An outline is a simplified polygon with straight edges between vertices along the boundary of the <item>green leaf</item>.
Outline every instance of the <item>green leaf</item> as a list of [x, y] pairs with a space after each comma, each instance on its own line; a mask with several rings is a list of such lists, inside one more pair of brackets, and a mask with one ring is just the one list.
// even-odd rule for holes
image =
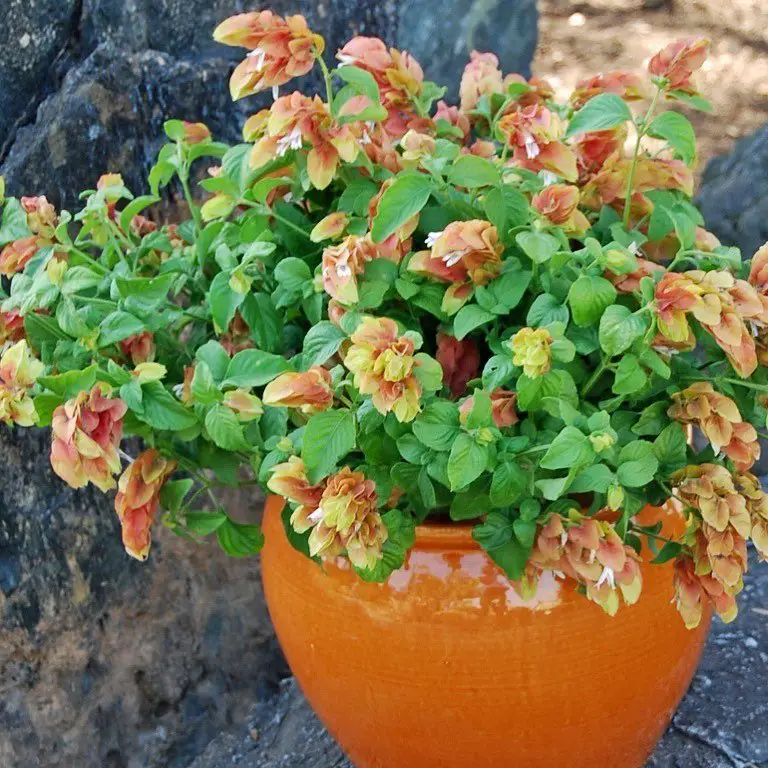
[[469, 154], [465, 154], [458, 157], [450, 168], [448, 173], [449, 181], [455, 185], [472, 189], [487, 186], [496, 186], [500, 180], [500, 169], [488, 159]]
[[335, 74], [347, 83], [351, 85], [357, 93], [365, 96], [374, 104], [378, 104], [380, 100], [380, 95], [378, 86], [373, 76], [367, 71], [355, 66], [345, 65], [335, 70]]
[[660, 464], [668, 473], [674, 471], [685, 465], [687, 460], [687, 442], [684, 426], [678, 423], [672, 423], [665, 427], [653, 443], [653, 451]]
[[473, 537], [486, 551], [491, 558], [504, 572], [510, 580], [517, 581], [521, 579], [530, 554], [531, 549], [520, 543], [515, 535], [513, 522], [503, 513], [494, 511], [489, 513], [484, 523], [473, 528]]
[[367, 216], [369, 202], [378, 191], [378, 186], [372, 180], [361, 177], [356, 178], [345, 188], [340, 197], [338, 203], [339, 210], [359, 216]]
[[32, 234], [27, 225], [27, 214], [20, 202], [15, 198], [8, 198], [5, 202], [2, 212], [2, 217], [0, 220], [0, 247], [4, 246], [11, 242], [31, 236]]
[[293, 292], [297, 291], [301, 291], [304, 285], [312, 280], [312, 274], [308, 265], [301, 259], [294, 257], [289, 257], [280, 261], [275, 267], [274, 276], [277, 281], [285, 290]]
[[492, 403], [489, 394], [481, 389], [476, 389], [473, 394], [472, 401], [472, 407], [467, 415], [465, 425], [468, 430], [472, 430], [484, 427], [490, 427], [494, 424], [492, 416]]
[[48, 393], [43, 393], [34, 398], [35, 410], [38, 416], [38, 426], [43, 427], [50, 426], [53, 414], [56, 409], [65, 402], [65, 398], [59, 395]]
[[168, 299], [169, 292], [176, 278], [176, 274], [168, 272], [153, 278], [130, 278], [116, 277], [115, 285], [121, 298], [132, 303], [137, 310], [142, 309], [146, 311], [151, 311], [165, 304]]
[[282, 317], [275, 307], [270, 297], [262, 293], [247, 295], [240, 308], [241, 315], [250, 329], [252, 338], [260, 349], [270, 352], [277, 353], [283, 350], [282, 334], [283, 328], [283, 322]]
[[569, 486], [570, 476], [559, 478], [554, 478], [539, 480], [535, 482], [536, 487], [540, 490], [544, 498], [551, 501], [556, 500], [562, 496]]
[[303, 354], [303, 361], [306, 368], [314, 365], [322, 365], [326, 362], [337, 352], [343, 341], [347, 338], [345, 333], [331, 322], [323, 321], [309, 329], [304, 339]]
[[635, 355], [629, 354], [625, 354], [622, 358], [617, 368], [614, 382], [612, 386], [613, 392], [619, 395], [631, 395], [641, 390], [647, 384], [647, 376], [638, 359]]
[[450, 489], [454, 491], [464, 488], [468, 485], [485, 471], [488, 458], [488, 447], [478, 445], [473, 437], [466, 433], [461, 433], [453, 444], [447, 466], [447, 472], [450, 484]]
[[228, 272], [219, 272], [214, 278], [211, 284], [208, 299], [215, 327], [218, 333], [224, 333], [227, 329], [237, 310], [247, 295], [233, 291], [229, 284], [230, 276]]
[[406, 172], [397, 176], [392, 184], [384, 193], [380, 199], [376, 215], [374, 219], [371, 233], [374, 242], [379, 243], [383, 241], [422, 209], [429, 199], [432, 189], [432, 183], [427, 175], [416, 172]]
[[400, 454], [406, 461], [412, 464], [425, 464], [429, 458], [430, 452], [418, 439], [414, 434], [408, 433], [397, 439], [397, 447]]
[[120, 214], [120, 227], [125, 232], [130, 232], [130, 228], [131, 222], [136, 215], [151, 205], [159, 201], [161, 199], [154, 195], [139, 196], [127, 204]]
[[468, 490], [455, 494], [449, 512], [451, 520], [460, 521], [478, 518], [487, 512], [489, 502], [488, 495], [473, 489]]
[[515, 238], [516, 242], [523, 251], [534, 263], [541, 264], [547, 262], [560, 248], [560, 243], [554, 236], [545, 233], [539, 232], [524, 231], [517, 234]]
[[[227, 515], [223, 512], [205, 512], [191, 511], [186, 513], [185, 518], [185, 528], [192, 533], [198, 536], [204, 537], [216, 531], [228, 520]], [[161, 504], [162, 502], [162, 493], [161, 495]]]
[[496, 319], [497, 316], [493, 313], [486, 310], [475, 304], [470, 304], [463, 307], [459, 311], [454, 319], [454, 334], [456, 338], [460, 340], [465, 338], [469, 333], [482, 325]]
[[549, 448], [540, 461], [540, 466], [545, 469], [558, 469], [578, 466], [589, 463], [594, 459], [594, 451], [588, 437], [577, 428], [572, 426], [566, 426], [554, 439]]
[[442, 385], [443, 370], [440, 364], [433, 358], [425, 353], [420, 352], [415, 355], [416, 366], [414, 369], [414, 374], [425, 392], [435, 392], [441, 389]]
[[413, 434], [427, 447], [437, 451], [449, 451], [460, 433], [458, 409], [455, 404], [447, 401], [439, 400], [428, 405], [412, 424]]
[[365, 570], [355, 569], [357, 573], [363, 580], [373, 582], [384, 582], [392, 572], [402, 567], [409, 549], [414, 546], [415, 538], [415, 522], [411, 513], [398, 509], [394, 509], [383, 514], [382, 519], [387, 529], [388, 537], [382, 548], [382, 557], [372, 569]]
[[185, 498], [194, 485], [194, 480], [187, 478], [176, 481], [166, 482], [163, 486], [160, 493], [160, 502], [163, 508], [172, 512], [178, 512], [181, 508]]
[[615, 474], [609, 467], [603, 464], [596, 464], [581, 470], [575, 477], [569, 488], [569, 492], [574, 493], [579, 493], [594, 492], [605, 493], [611, 484], [615, 482]]
[[196, 402], [205, 405], [213, 404], [221, 401], [223, 395], [216, 383], [209, 367], [205, 362], [200, 361], [195, 367], [194, 374], [191, 384], [191, 391]]
[[[148, 382], [141, 387], [142, 397], [141, 405], [142, 411], [137, 413], [138, 418], [157, 430], [181, 431], [189, 428], [198, 423], [196, 416], [192, 411], [186, 408], [167, 391], [160, 382]], [[121, 390], [121, 397], [123, 392], [124, 386]]]
[[224, 450], [235, 451], [249, 451], [249, 445], [243, 434], [243, 427], [232, 410], [224, 405], [219, 404], [212, 407], [205, 416], [205, 427], [211, 439], [216, 445]]
[[615, 356], [628, 349], [634, 341], [645, 333], [648, 327], [648, 319], [643, 315], [632, 314], [630, 310], [622, 305], [612, 305], [605, 310], [601, 318], [599, 328], [599, 338], [602, 349], [608, 356]]
[[60, 287], [61, 293], [69, 295], [96, 287], [101, 283], [104, 276], [88, 267], [80, 266], [68, 267], [63, 277]]
[[632, 114], [626, 103], [618, 95], [607, 93], [596, 95], [591, 99], [571, 118], [566, 134], [566, 138], [580, 133], [610, 129], [632, 119]]
[[106, 317], [100, 325], [99, 342], [99, 347], [105, 347], [140, 333], [146, 329], [146, 324], [138, 318], [126, 312], [120, 311], [115, 311]]
[[60, 396], [65, 399], [69, 399], [75, 397], [82, 391], [90, 391], [96, 381], [98, 369], [98, 365], [94, 364], [82, 371], [76, 370], [53, 376], [44, 376], [39, 378], [39, 384], [43, 387]]
[[602, 277], [582, 275], [572, 284], [568, 294], [568, 300], [571, 310], [571, 314], [576, 325], [583, 326], [589, 326], [597, 323], [606, 308], [613, 304], [617, 295], [617, 291], [611, 282]]
[[216, 529], [217, 539], [222, 549], [229, 555], [235, 557], [244, 557], [256, 554], [261, 551], [264, 543], [264, 538], [260, 528], [254, 525], [246, 525], [235, 522], [229, 518]]
[[493, 507], [507, 507], [515, 503], [526, 490], [528, 481], [526, 473], [516, 464], [512, 462], [498, 464], [495, 470], [492, 479], [490, 491], [490, 502]]
[[530, 411], [538, 410], [548, 405], [543, 401], [548, 398], [560, 398], [575, 406], [578, 402], [578, 396], [574, 380], [567, 371], [559, 370], [551, 370], [545, 374], [536, 378], [530, 378], [524, 375], [519, 376], [516, 387], [518, 395], [518, 405], [521, 410]]
[[528, 222], [530, 214], [528, 201], [524, 194], [514, 187], [507, 185], [503, 185], [488, 191], [484, 196], [484, 209], [489, 221], [496, 227], [499, 234], [502, 238], [509, 228], [520, 226]]
[[229, 363], [223, 382], [221, 387], [234, 387], [247, 389], [253, 387], [263, 386], [281, 374], [292, 370], [291, 364], [281, 356], [256, 349], [247, 349], [236, 354]]
[[544, 293], [537, 296], [531, 305], [527, 314], [526, 321], [528, 325], [533, 327], [546, 326], [556, 322], [567, 324], [569, 319], [569, 309], [558, 298], [548, 293]]
[[227, 369], [230, 364], [230, 358], [228, 354], [221, 344], [214, 340], [210, 340], [196, 350], [195, 356], [196, 360], [206, 363], [215, 381], [220, 382], [225, 376]]
[[659, 465], [651, 444], [645, 441], [639, 440], [630, 443], [623, 447], [619, 455], [619, 466], [617, 470], [617, 478], [620, 484], [627, 487], [643, 487], [652, 481]]
[[686, 164], [690, 165], [696, 157], [696, 139], [693, 127], [688, 119], [680, 113], [672, 111], [666, 111], [654, 119], [649, 128], [649, 132], [653, 137], [666, 140], [680, 156]]
[[682, 546], [679, 542], [669, 541], [664, 544], [654, 559], [650, 561], [653, 564], [663, 564], [677, 557], [682, 551]]
[[302, 440], [302, 456], [310, 482], [315, 483], [329, 475], [341, 459], [354, 449], [356, 436], [355, 415], [349, 410], [329, 410], [312, 416], [305, 428]]

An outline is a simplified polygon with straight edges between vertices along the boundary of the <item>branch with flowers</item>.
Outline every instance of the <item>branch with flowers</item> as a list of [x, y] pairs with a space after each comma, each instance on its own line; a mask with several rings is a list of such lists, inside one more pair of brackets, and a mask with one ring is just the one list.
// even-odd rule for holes
[[[128, 554], [146, 559], [157, 517], [171, 530], [199, 541], [213, 534], [228, 553], [241, 557], [260, 550], [261, 530], [233, 519], [218, 501], [220, 488], [257, 483], [289, 501], [283, 517], [289, 540], [309, 557], [346, 556], [362, 578], [379, 582], [404, 563], [418, 523], [434, 518], [472, 524], [474, 537], [526, 597], [546, 569], [567, 575], [610, 614], [641, 597], [640, 561], [650, 550], [658, 563], [675, 560], [676, 603], [688, 627], [697, 626], [707, 602], [731, 621], [747, 564], [747, 540], [768, 557], [768, 499], [750, 470], [760, 455], [757, 428], [765, 422], [768, 391], [768, 248], [747, 262], [708, 233], [691, 201], [696, 145], [690, 121], [673, 107], [709, 109], [693, 80], [709, 49], [707, 40], [675, 42], [651, 59], [648, 75], [612, 71], [581, 81], [567, 104], [557, 103], [546, 80], [502, 74], [494, 54], [474, 52], [461, 80], [459, 106], [448, 105], [413, 57], [374, 38], [356, 37], [339, 51], [332, 71], [323, 60], [324, 42], [299, 15], [286, 18], [264, 11], [237, 15], [218, 26], [214, 39], [248, 51], [230, 79], [233, 99], [272, 90], [275, 103], [249, 118], [236, 147], [215, 142], [204, 125], [171, 120], [145, 195], [134, 197], [116, 173], [103, 175], [78, 213], [57, 212], [44, 197], [4, 198], [0, 226], [0, 272], [6, 279], [0, 314], [0, 419], [10, 426], [52, 426], [51, 466], [70, 486], [117, 490], [115, 504]], [[189, 219], [159, 227], [145, 214], [174, 179], [188, 199]], [[688, 526], [680, 538], [640, 521], [641, 508], [671, 500], [683, 512]], [[317, 65], [322, 68], [325, 98], [278, 90]], [[145, 448], [134, 460], [121, 447], [126, 436], [140, 440]], [[686, 438], [692, 429], [706, 440], [700, 451]], [[205, 162], [211, 166], [196, 190], [191, 185]], [[651, 103], [635, 117], [632, 103]]]

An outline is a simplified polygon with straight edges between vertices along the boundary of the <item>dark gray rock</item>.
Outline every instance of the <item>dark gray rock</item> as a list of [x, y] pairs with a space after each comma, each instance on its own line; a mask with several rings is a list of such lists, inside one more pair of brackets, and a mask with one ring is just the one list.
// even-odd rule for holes
[[731, 153], [713, 159], [705, 170], [697, 201], [705, 219], [707, 228], [716, 234], [724, 244], [740, 246], [745, 258], [750, 258], [756, 250], [768, 240], [768, 125], [749, 136], [738, 141]]
[[0, 30], [0, 157], [17, 124], [31, 118], [40, 100], [55, 87], [55, 65], [67, 54], [77, 24], [79, 0], [3, 0]]
[[278, 681], [288, 674], [271, 629], [261, 593], [258, 560], [234, 561], [211, 547], [193, 547], [165, 531], [146, 565], [125, 555], [111, 499], [94, 490], [72, 491], [53, 474], [48, 462], [50, 436], [42, 430], [11, 430], [0, 424], [0, 465], [3, 469], [0, 497], [0, 761], [2, 768], [182, 768], [191, 762], [217, 734], [244, 718], [252, 701], [275, 696]]
[[[716, 618], [700, 667], [673, 721], [645, 768], [754, 768], [768, 764], [768, 702], [764, 690], [768, 659], [768, 569], [753, 562], [740, 603], [741, 613], [734, 624], [725, 625]], [[353, 768], [317, 719], [292, 678], [283, 682], [279, 696], [256, 705], [240, 732], [224, 734], [211, 743], [190, 768], [226, 768], [235, 764], [239, 768]], [[652, 674], [653, 670], [642, 669], [637, 674]]]
[[472, 50], [495, 52], [499, 59], [503, 74], [517, 73], [530, 77], [530, 66], [537, 43], [537, 14], [535, 0], [516, 0], [510, 3], [503, 0], [487, 0], [481, 3], [474, 0], [453, 0], [449, 3], [426, 0], [402, 0], [399, 5], [399, 28], [397, 42], [403, 48], [412, 52], [424, 66], [427, 76], [439, 84], [450, 86], [448, 96], [453, 100], [457, 99], [461, 74]]
[[11, 193], [46, 194], [56, 205], [75, 206], [80, 190], [94, 186], [101, 173], [121, 171], [130, 188], [146, 190], [146, 175], [164, 138], [162, 123], [171, 116], [205, 121], [220, 140], [237, 142], [247, 108], [241, 103], [233, 104], [229, 96], [227, 82], [231, 64], [222, 59], [207, 59], [201, 62], [183, 61], [158, 51], [126, 52], [111, 43], [104, 43], [81, 65], [68, 73], [59, 91], [42, 104], [35, 124], [21, 128], [1, 170]]

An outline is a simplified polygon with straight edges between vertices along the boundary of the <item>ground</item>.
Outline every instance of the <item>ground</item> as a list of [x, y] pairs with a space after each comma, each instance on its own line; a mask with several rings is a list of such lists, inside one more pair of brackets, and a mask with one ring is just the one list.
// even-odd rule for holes
[[749, 134], [768, 120], [768, 3], [762, 0], [634, 0], [540, 0], [539, 44], [533, 67], [536, 74], [547, 77], [556, 88], [559, 96], [567, 96], [579, 78], [602, 71], [617, 69], [643, 69], [653, 53], [677, 38], [707, 36], [712, 40], [712, 52], [699, 78], [701, 90], [714, 106], [712, 114], [689, 113], [700, 140], [700, 171], [713, 156], [728, 151], [736, 138]]

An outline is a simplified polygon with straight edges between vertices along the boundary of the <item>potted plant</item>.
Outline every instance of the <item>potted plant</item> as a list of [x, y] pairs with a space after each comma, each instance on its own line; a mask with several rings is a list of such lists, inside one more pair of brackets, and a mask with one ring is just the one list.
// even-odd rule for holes
[[[5, 198], [0, 229], [0, 271], [6, 278], [1, 317], [0, 419], [12, 426], [52, 426], [51, 463], [68, 484], [112, 490], [127, 552], [145, 560], [155, 521], [196, 541], [212, 536], [232, 556], [250, 555], [262, 549], [262, 530], [220, 503], [222, 489], [254, 483], [268, 488], [263, 573], [270, 610], [289, 663], [319, 714], [359, 766], [640, 766], [669, 721], [694, 671], [712, 611], [732, 621], [747, 564], [746, 541], [768, 554], [768, 501], [753, 473], [768, 389], [768, 249], [747, 262], [705, 230], [691, 199], [696, 148], [692, 125], [675, 107], [709, 109], [693, 80], [709, 48], [706, 40], [673, 43], [652, 58], [646, 75], [612, 72], [583, 80], [566, 104], [557, 103], [547, 81], [502, 74], [493, 54], [474, 52], [461, 80], [461, 106], [448, 106], [411, 55], [358, 36], [340, 50], [332, 72], [322, 58], [324, 44], [300, 16], [284, 18], [264, 11], [234, 16], [217, 27], [216, 40], [249, 49], [230, 81], [234, 99], [272, 88], [275, 102], [246, 121], [242, 145], [216, 143], [204, 125], [171, 120], [146, 194], [135, 198], [116, 173], [102, 176], [78, 213], [57, 212], [44, 197]], [[172, 182], [187, 196], [189, 219], [160, 227], [144, 215]], [[319, 66], [327, 89], [323, 97], [277, 90]], [[190, 189], [200, 160], [212, 164], [199, 186], [210, 195], [200, 207]]]

